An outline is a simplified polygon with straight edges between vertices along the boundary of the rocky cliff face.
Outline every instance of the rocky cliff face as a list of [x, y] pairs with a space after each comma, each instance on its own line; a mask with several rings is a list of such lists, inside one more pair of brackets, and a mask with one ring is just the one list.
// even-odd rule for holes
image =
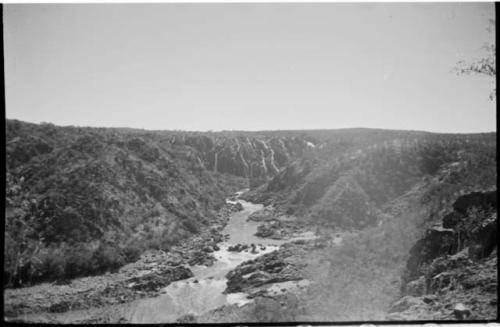
[[240, 136], [242, 135], [229, 136], [211, 135], [175, 135], [171, 138], [170, 142], [174, 145], [182, 146], [187, 145], [197, 150], [197, 160], [207, 169], [214, 172], [225, 173], [246, 178], [249, 180], [249, 184], [252, 188], [260, 185], [278, 174], [282, 168], [291, 162], [303, 156], [306, 151], [310, 151], [314, 144], [301, 138], [293, 137], [270, 137], [263, 135]]
[[403, 298], [394, 303], [390, 310], [392, 319], [455, 319], [464, 320], [495, 316], [497, 304], [497, 249], [497, 191], [490, 192], [474, 192], [458, 197], [453, 204], [453, 211], [443, 217], [442, 226], [436, 226], [427, 230], [423, 238], [416, 243], [411, 250], [403, 278], [402, 292]]

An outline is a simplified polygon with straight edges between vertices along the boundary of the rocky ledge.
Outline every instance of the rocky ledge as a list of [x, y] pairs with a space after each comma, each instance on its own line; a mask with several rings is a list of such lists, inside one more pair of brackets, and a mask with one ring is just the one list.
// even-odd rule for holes
[[262, 222], [266, 222], [276, 220], [277, 213], [276, 212], [274, 208], [270, 206], [268, 206], [261, 210], [259, 210], [255, 212], [248, 216], [247, 220], [249, 221]]
[[287, 215], [280, 212], [272, 206], [268, 206], [263, 209], [256, 212], [249, 216], [247, 220], [259, 222], [264, 222], [257, 228], [257, 232], [253, 235], [264, 238], [269, 238], [277, 240], [287, 240], [304, 231], [304, 225], [293, 216]]
[[428, 275], [411, 282], [407, 286], [407, 295], [392, 304], [387, 319], [392, 320], [475, 320], [496, 319], [498, 302], [497, 293], [498, 284], [497, 277], [497, 254], [496, 250], [488, 257], [476, 262], [469, 260], [467, 249], [456, 255], [441, 259], [433, 264]]
[[390, 308], [388, 319], [401, 320], [433, 320], [444, 319], [448, 320], [493, 319], [497, 318], [497, 290], [498, 286], [497, 265], [497, 214], [496, 191], [491, 192], [476, 192], [459, 197], [453, 205], [453, 211], [443, 217], [442, 226], [436, 226], [428, 230], [423, 238], [418, 241], [411, 250], [403, 280], [401, 292], [403, 297], [395, 302]]
[[247, 261], [241, 264], [225, 276], [228, 278], [227, 287], [224, 293], [246, 292], [255, 294], [256, 288], [266, 284], [299, 280], [303, 278], [300, 272], [300, 266], [296, 264], [288, 262], [286, 259], [292, 255], [290, 248], [282, 248], [273, 252], [264, 255], [253, 260]]
[[292, 237], [296, 234], [301, 232], [303, 229], [294, 222], [282, 222], [278, 220], [275, 220], [268, 222], [258, 226], [257, 231], [254, 236], [265, 238], [269, 238], [279, 240], [283, 240], [288, 239]]

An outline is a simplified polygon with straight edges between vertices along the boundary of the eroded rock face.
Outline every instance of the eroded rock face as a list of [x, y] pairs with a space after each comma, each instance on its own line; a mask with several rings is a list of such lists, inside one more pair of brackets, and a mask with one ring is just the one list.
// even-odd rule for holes
[[[411, 250], [405, 273], [403, 277], [402, 293], [404, 297], [395, 303], [390, 310], [390, 319], [404, 320], [409, 319], [456, 319], [460, 320], [475, 319], [496, 316], [496, 307], [497, 301], [496, 294], [498, 285], [497, 274], [497, 258], [496, 254], [497, 240], [496, 191], [482, 193], [476, 192], [459, 197], [453, 205], [454, 210], [443, 218], [443, 225], [449, 228], [437, 227], [428, 230], [425, 236], [415, 244]], [[457, 299], [461, 299], [463, 306], [467, 308], [465, 313], [454, 309]]]
[[421, 273], [419, 269], [423, 264], [428, 263], [439, 256], [454, 253], [457, 249], [457, 236], [454, 230], [451, 229], [435, 228], [427, 230], [424, 238], [420, 239], [412, 248], [410, 251], [410, 257], [407, 263], [406, 274], [403, 278], [408, 282], [417, 278]]
[[267, 189], [268, 192], [273, 192], [282, 190], [288, 188], [292, 187], [302, 181], [305, 176], [311, 171], [312, 167], [308, 161], [304, 160], [301, 160], [289, 165], [275, 178], [268, 184]]
[[188, 145], [198, 150], [198, 156], [205, 167], [209, 170], [248, 178], [251, 187], [255, 187], [265, 182], [279, 173], [282, 168], [292, 161], [302, 156], [305, 151], [311, 151], [309, 144], [311, 143], [303, 138], [295, 137], [279, 137], [230, 135], [226, 136], [216, 136], [212, 137], [204, 135], [195, 135], [189, 136], [185, 135], [172, 137], [171, 143], [175, 145]]
[[[389, 310], [388, 320], [455, 320], [494, 319], [497, 315], [497, 289], [498, 285], [497, 274], [497, 258], [495, 250], [489, 257], [477, 261], [465, 260], [466, 250], [460, 253], [460, 258], [441, 258], [433, 263], [429, 273], [414, 281], [408, 283], [407, 288], [408, 295], [395, 302]], [[470, 311], [465, 315], [457, 315], [454, 308], [459, 301]], [[424, 290], [424, 295], [420, 292], [410, 295], [411, 291], [416, 289]], [[422, 287], [412, 288], [418, 285]], [[411, 301], [405, 301], [410, 297]]]
[[[472, 258], [479, 259], [486, 257], [490, 254], [497, 245], [497, 232], [496, 195], [496, 191], [482, 193], [476, 192], [459, 197], [453, 205], [454, 210], [443, 218], [443, 227], [435, 227], [427, 230], [425, 236], [416, 243], [410, 251], [410, 257], [408, 261], [404, 278], [405, 284], [417, 278], [422, 274], [422, 267], [430, 263], [434, 260], [439, 260], [434, 265], [438, 265], [440, 259], [435, 259], [443, 256], [452, 255], [467, 247], [467, 256]], [[450, 259], [450, 264], [455, 268], [453, 264], [456, 260]]]

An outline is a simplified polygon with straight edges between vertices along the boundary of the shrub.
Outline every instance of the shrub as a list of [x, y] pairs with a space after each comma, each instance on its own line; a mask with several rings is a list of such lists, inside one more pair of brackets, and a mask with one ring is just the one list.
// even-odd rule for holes
[[126, 262], [134, 262], [138, 260], [143, 250], [141, 246], [138, 244], [130, 244], [132, 245], [128, 245], [122, 249], [122, 254]]
[[54, 280], [61, 279], [65, 277], [66, 263], [66, 257], [61, 249], [47, 248], [49, 249], [44, 249], [43, 253], [39, 256], [41, 263], [40, 269], [41, 273], [39, 277], [40, 280]]
[[95, 267], [94, 271], [102, 273], [108, 271], [113, 271], [117, 269], [122, 266], [125, 262], [123, 257], [119, 248], [114, 246], [108, 245], [101, 245], [94, 253], [92, 260]]
[[66, 261], [64, 275], [65, 278], [73, 278], [87, 274], [92, 273], [94, 269], [92, 262], [93, 252], [85, 247], [81, 243], [78, 246], [70, 248], [70, 249], [65, 255]]

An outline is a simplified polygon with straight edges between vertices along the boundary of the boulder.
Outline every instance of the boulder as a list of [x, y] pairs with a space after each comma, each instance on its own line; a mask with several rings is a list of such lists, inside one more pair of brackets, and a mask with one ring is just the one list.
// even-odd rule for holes
[[211, 246], [207, 246], [203, 248], [203, 251], [207, 253], [210, 253], [214, 251], [214, 250]]
[[244, 210], [244, 209], [243, 205], [239, 202], [238, 201], [235, 205], [235, 209], [236, 211], [240, 211]]
[[268, 224], [258, 225], [257, 232], [253, 235], [260, 237], [265, 238], [273, 236], [276, 230], [276, 228], [275, 227]]
[[457, 320], [466, 320], [469, 316], [470, 318], [471, 313], [470, 309], [465, 306], [465, 305], [461, 303], [458, 303], [454, 306], [453, 311], [454, 315]]

